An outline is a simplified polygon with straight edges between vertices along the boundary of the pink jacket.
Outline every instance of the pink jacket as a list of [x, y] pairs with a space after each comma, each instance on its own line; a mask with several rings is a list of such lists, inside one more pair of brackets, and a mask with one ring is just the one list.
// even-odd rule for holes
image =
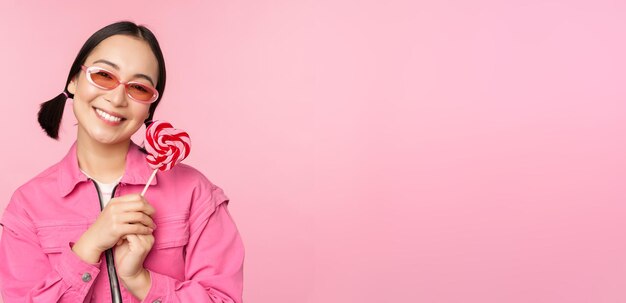
[[[112, 302], [104, 253], [97, 264], [85, 263], [71, 251], [71, 247], [100, 213], [99, 198], [94, 183], [79, 170], [76, 152], [76, 142], [60, 162], [41, 173], [16, 190], [0, 221], [4, 228], [0, 245], [0, 286], [5, 303], [20, 302]], [[242, 302], [244, 247], [239, 233], [227, 207], [228, 199], [221, 188], [213, 184], [196, 169], [181, 163], [169, 171], [158, 173], [144, 197], [157, 210], [153, 218], [157, 227], [154, 232], [155, 242], [143, 266], [151, 272], [152, 286], [144, 302]], [[138, 146], [131, 142], [126, 161], [126, 170], [114, 194], [118, 196], [133, 193], [140, 193], [152, 172]], [[140, 302], [120, 285], [124, 302]]]

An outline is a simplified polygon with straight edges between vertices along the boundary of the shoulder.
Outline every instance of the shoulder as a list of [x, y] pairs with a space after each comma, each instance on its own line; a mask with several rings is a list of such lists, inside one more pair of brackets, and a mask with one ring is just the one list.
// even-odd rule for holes
[[187, 177], [194, 178], [207, 179], [206, 177], [201, 171], [194, 167], [190, 165], [183, 163], [179, 163], [166, 173], [171, 175], [175, 175], [179, 177]]
[[58, 174], [60, 167], [59, 162], [38, 173], [33, 177], [21, 185], [15, 190], [11, 199], [11, 202], [18, 201], [22, 201], [26, 202], [28, 197], [38, 193], [40, 194], [44, 193], [49, 193], [54, 191], [58, 192], [58, 180], [59, 176]]
[[187, 164], [179, 163], [169, 171], [162, 174], [160, 181], [174, 184], [167, 184], [179, 188], [183, 187], [187, 192], [191, 192], [194, 204], [213, 209], [222, 203], [230, 201], [229, 199], [225, 194], [223, 189], [217, 185], [199, 170], [192, 166]]
[[57, 163], [49, 167], [38, 173], [33, 177], [18, 188], [23, 188], [38, 187], [44, 185], [49, 185], [52, 183], [56, 183], [58, 179], [58, 173], [61, 168], [61, 166]]
[[20, 218], [19, 221], [24, 222], [29, 221], [33, 212], [41, 203], [37, 202], [48, 200], [51, 195], [58, 195], [58, 171], [60, 168], [57, 163], [40, 172], [17, 188], [13, 193], [3, 213], [2, 224], [8, 223], [11, 218], [15, 219]]
[[179, 163], [173, 168], [169, 171], [161, 173], [161, 179], [165, 179], [169, 182], [173, 182], [185, 184], [189, 186], [196, 187], [213, 189], [219, 187], [214, 183], [204, 174], [199, 170], [192, 166], [187, 164]]

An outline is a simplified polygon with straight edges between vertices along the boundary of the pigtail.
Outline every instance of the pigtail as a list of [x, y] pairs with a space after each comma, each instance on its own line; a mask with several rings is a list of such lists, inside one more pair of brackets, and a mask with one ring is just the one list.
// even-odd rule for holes
[[41, 104], [40, 109], [38, 113], [38, 121], [40, 125], [49, 137], [53, 138], [58, 140], [58, 134], [63, 113], [65, 105], [65, 101], [68, 99], [68, 95], [65, 91], [52, 99]]

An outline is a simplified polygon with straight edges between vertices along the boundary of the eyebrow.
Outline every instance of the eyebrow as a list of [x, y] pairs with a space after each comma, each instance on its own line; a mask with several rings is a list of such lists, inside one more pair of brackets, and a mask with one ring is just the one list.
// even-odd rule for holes
[[[94, 61], [93, 64], [98, 63], [103, 63], [109, 65], [115, 69], [119, 71], [119, 66], [116, 64], [107, 60], [103, 59], [101, 59]], [[135, 74], [134, 77], [144, 78], [144, 79], [148, 80], [151, 84], [153, 86], [155, 85], [154, 82], [151, 77], [148, 76], [144, 74]]]

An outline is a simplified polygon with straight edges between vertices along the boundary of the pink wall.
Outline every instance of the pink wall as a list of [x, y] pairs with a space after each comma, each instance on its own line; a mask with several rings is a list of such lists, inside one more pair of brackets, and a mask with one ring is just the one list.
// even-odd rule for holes
[[[37, 126], [35, 116], [39, 103], [61, 92], [70, 63], [86, 38], [99, 27], [123, 18], [148, 25], [159, 36], [168, 64], [168, 85], [158, 116], [191, 133], [195, 147], [187, 162], [198, 167], [231, 197], [231, 209], [246, 244], [245, 293], [246, 302], [570, 302], [626, 302], [626, 188], [626, 106], [624, 89], [626, 64], [626, 1], [519, 0], [513, 1], [237, 1], [109, 1], [108, 8], [73, 0], [63, 7], [42, 1], [2, 1], [0, 5], [0, 48], [4, 147], [0, 149], [2, 164], [0, 205], [3, 209], [15, 188], [64, 155], [76, 134], [68, 111], [61, 142], [48, 140]], [[36, 152], [30, 159], [25, 151]]]

